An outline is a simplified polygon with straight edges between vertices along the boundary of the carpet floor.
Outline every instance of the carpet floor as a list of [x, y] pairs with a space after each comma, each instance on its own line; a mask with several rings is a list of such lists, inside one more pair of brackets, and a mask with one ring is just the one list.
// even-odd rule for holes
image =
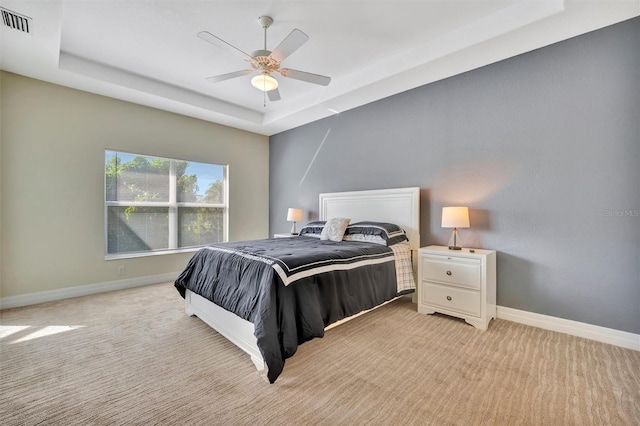
[[492, 321], [487, 332], [481, 332], [459, 320], [441, 315], [420, 315], [408, 297], [400, 299], [327, 332], [324, 338], [305, 343], [287, 362], [283, 373], [273, 386], [263, 381], [246, 355], [197, 318], [185, 315], [183, 301], [170, 282], [161, 284], [0, 311], [0, 422], [4, 425], [276, 425], [304, 424], [435, 425], [640, 425], [640, 352], [502, 320]]

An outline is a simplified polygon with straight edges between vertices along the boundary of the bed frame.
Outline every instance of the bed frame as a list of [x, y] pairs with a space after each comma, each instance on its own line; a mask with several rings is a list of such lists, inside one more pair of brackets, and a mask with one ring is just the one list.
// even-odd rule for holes
[[[319, 194], [319, 209], [320, 221], [335, 217], [348, 217], [353, 222], [369, 220], [373, 221], [394, 223], [404, 228], [408, 236], [414, 259], [414, 270], [416, 263], [417, 250], [420, 246], [419, 207], [419, 187], [406, 188], [330, 193]], [[266, 376], [266, 367], [256, 341], [253, 324], [218, 306], [207, 299], [186, 289], [185, 300], [185, 310], [188, 315], [195, 315], [249, 355], [256, 368]], [[365, 311], [330, 325], [327, 330], [367, 312]]]

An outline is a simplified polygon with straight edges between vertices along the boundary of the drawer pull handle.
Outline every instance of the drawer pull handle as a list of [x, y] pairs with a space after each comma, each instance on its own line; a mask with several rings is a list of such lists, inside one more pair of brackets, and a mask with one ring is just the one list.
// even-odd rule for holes
[[449, 276], [453, 275], [452, 274], [452, 272], [450, 271], [446, 271], [446, 274]]
[[451, 301], [452, 299], [452, 297], [450, 296], [448, 296], [446, 297], [448, 301]]

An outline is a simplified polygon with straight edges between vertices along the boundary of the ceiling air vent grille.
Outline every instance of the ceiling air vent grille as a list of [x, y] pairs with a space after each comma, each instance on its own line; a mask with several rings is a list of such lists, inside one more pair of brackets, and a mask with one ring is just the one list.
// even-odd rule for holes
[[0, 10], [2, 17], [2, 21], [5, 26], [27, 33], [30, 33], [32, 19], [29, 17], [12, 11], [4, 8], [0, 6]]

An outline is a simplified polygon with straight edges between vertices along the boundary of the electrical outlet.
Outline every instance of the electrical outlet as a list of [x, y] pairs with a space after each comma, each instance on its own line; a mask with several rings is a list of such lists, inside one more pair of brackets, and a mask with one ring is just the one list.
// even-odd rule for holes
[[123, 266], [119, 266], [118, 269], [118, 275], [125, 275], [125, 267]]

